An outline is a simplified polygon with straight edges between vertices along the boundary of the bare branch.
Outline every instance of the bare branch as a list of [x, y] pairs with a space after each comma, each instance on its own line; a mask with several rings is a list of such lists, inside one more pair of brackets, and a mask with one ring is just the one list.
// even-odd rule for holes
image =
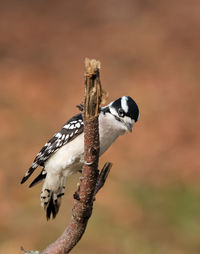
[[111, 163], [106, 163], [99, 176], [98, 170], [99, 150], [100, 150], [99, 139], [98, 118], [98, 114], [102, 95], [102, 91], [99, 74], [100, 66], [100, 62], [93, 59], [92, 60], [86, 59], [85, 62], [85, 99], [84, 106], [79, 109], [83, 109], [84, 123], [84, 142], [85, 148], [84, 158], [85, 162], [82, 169], [82, 176], [80, 182], [80, 186], [77, 191], [75, 197], [71, 220], [68, 226], [60, 237], [42, 252], [42, 254], [65, 254], [70, 252], [70, 251], [81, 238], [86, 228], [88, 220], [92, 213], [94, 197], [98, 191], [102, 188], [112, 165]]

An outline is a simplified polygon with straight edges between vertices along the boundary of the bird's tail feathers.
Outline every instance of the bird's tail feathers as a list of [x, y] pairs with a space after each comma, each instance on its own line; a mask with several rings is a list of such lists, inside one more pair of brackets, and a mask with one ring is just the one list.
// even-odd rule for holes
[[46, 212], [46, 217], [48, 221], [51, 217], [51, 215], [53, 220], [56, 216], [59, 210], [61, 203], [61, 199], [64, 194], [65, 190], [65, 183], [66, 177], [62, 176], [59, 182], [59, 185], [56, 189], [55, 187], [51, 188], [46, 178], [42, 189], [41, 196], [41, 205], [44, 209]]
[[47, 174], [45, 170], [43, 168], [39, 175], [35, 178], [29, 186], [29, 188], [30, 188], [41, 182], [42, 180], [46, 178], [46, 174]]
[[34, 162], [29, 169], [25, 174], [21, 181], [21, 184], [23, 184], [32, 174], [39, 165], [35, 162]]

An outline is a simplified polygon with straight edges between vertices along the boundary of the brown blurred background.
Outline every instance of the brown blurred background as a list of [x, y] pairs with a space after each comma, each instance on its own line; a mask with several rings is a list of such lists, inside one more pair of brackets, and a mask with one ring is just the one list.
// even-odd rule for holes
[[0, 3], [0, 115], [1, 119], [0, 138], [1, 145], [0, 196], [1, 203], [0, 216], [0, 253], [20, 253], [19, 248], [22, 244], [25, 249], [42, 249], [59, 236], [70, 219], [73, 200], [72, 196], [79, 176], [73, 176], [68, 180], [66, 193], [59, 213], [56, 219], [47, 223], [39, 199], [41, 185], [29, 190], [27, 184], [20, 186], [21, 178], [32, 162], [35, 155], [43, 145], [61, 126], [69, 117], [78, 112], [75, 106], [83, 100], [84, 88], [83, 82], [84, 62], [85, 57], [100, 59], [102, 64], [101, 79], [103, 87], [109, 94], [109, 101], [125, 95], [133, 97], [140, 107], [140, 118], [132, 133], [120, 138], [110, 150], [101, 158], [100, 165], [108, 160], [114, 163], [111, 173], [105, 186], [98, 195], [93, 214], [84, 237], [72, 252], [78, 254], [108, 253], [115, 254], [169, 254], [200, 253], [200, 167], [199, 153], [200, 105], [199, 100], [200, 84], [200, 1], [191, 0], [163, 1], [142, 0], [68, 1], [7, 0]]

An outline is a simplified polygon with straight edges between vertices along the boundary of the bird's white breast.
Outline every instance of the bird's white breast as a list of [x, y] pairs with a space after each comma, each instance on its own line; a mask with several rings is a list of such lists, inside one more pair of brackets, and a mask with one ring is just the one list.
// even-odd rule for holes
[[[45, 168], [47, 172], [55, 174], [62, 174], [66, 176], [78, 172], [81, 168], [83, 163], [84, 151], [84, 132], [74, 139], [60, 148], [57, 152], [53, 154], [45, 164]], [[125, 134], [125, 129], [120, 127], [118, 123], [111, 114], [100, 114], [99, 119], [99, 124], [100, 146], [100, 155], [102, 155], [117, 138], [119, 136]]]

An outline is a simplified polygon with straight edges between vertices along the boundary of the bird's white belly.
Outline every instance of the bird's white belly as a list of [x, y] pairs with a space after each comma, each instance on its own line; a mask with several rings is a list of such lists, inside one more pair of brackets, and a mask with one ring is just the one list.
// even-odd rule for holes
[[83, 161], [84, 151], [84, 134], [82, 133], [73, 140], [62, 147], [54, 154], [53, 154], [45, 164], [45, 170], [50, 173], [57, 174], [61, 174], [65, 176], [72, 175], [70, 174], [76, 173], [81, 169]]

